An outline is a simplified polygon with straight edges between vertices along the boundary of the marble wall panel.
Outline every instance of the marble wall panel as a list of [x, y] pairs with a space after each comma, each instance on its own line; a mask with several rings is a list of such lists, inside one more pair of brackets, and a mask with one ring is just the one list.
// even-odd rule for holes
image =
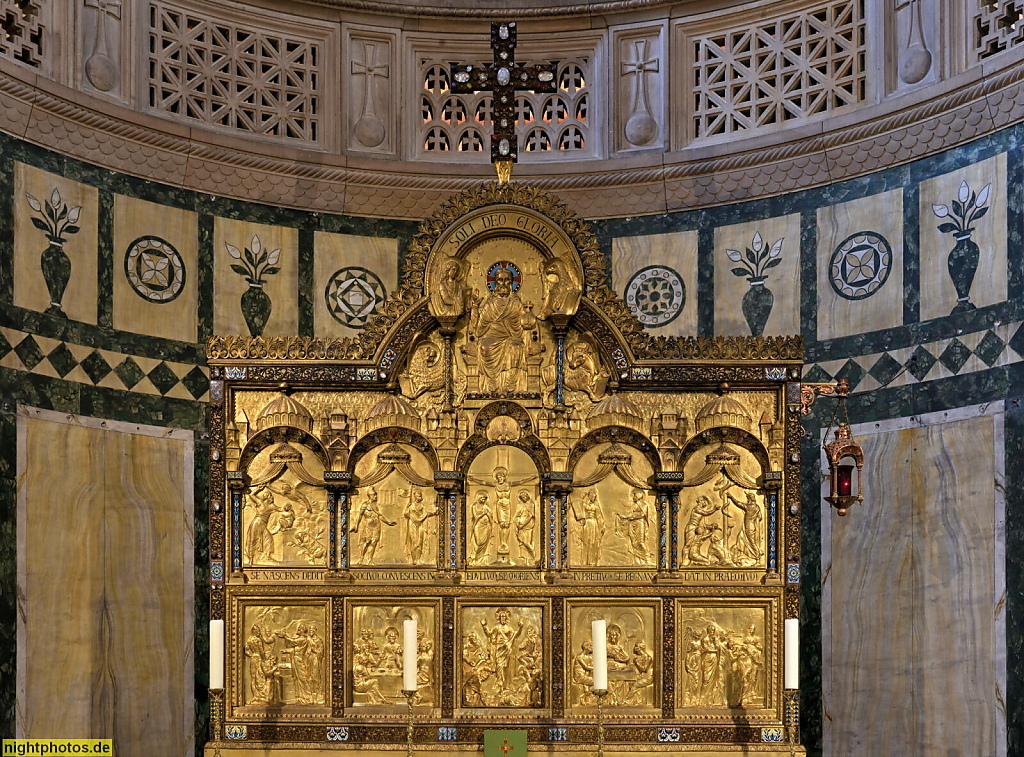
[[[17, 732], [18, 737], [112, 737], [120, 755], [190, 755], [194, 752], [193, 717], [193, 463], [191, 433], [19, 408], [18, 434], [18, 637]], [[62, 475], [52, 475], [57, 464]]]
[[[97, 324], [97, 267], [98, 191], [94, 188], [18, 162], [15, 166], [15, 210], [14, 299], [15, 305], [33, 310], [65, 315], [74, 320]], [[56, 207], [56, 228], [52, 229], [63, 242], [63, 251], [70, 264], [69, 273], [59, 254], [45, 251], [51, 246], [47, 236], [54, 221], [47, 219], [47, 202]], [[51, 293], [47, 283], [47, 275], [56, 289]]]
[[[920, 319], [926, 320], [960, 312], [971, 305], [978, 307], [1001, 302], [1007, 298], [1006, 169], [1006, 153], [922, 182], [920, 188]], [[964, 236], [959, 229], [975, 229], [969, 238], [977, 245], [976, 271], [971, 281], [969, 273], [974, 267], [967, 258], [961, 258], [959, 252], [950, 257], [955, 248], [964, 246], [964, 242], [958, 243], [957, 236]], [[973, 223], [958, 212], [958, 203], [970, 203], [973, 196], [975, 200]], [[962, 279], [959, 293], [952, 276]], [[977, 212], [984, 205], [988, 210], [978, 218]], [[983, 197], [986, 186], [988, 190], [984, 203], [976, 202]], [[939, 226], [948, 224], [946, 232], [940, 231]], [[960, 195], [965, 182], [966, 190]]]
[[999, 708], [1005, 689], [1005, 629], [1002, 569], [1003, 502], [1001, 492], [1001, 402], [989, 405], [854, 428], [866, 454], [865, 505], [854, 508], [845, 519], [823, 512], [822, 663], [825, 755], [878, 754], [934, 755], [1005, 754], [1005, 717]]
[[317, 232], [314, 239], [315, 251], [313, 300], [314, 306], [314, 332], [316, 336], [352, 336], [358, 332], [383, 301], [384, 297], [397, 287], [398, 240], [393, 238]]
[[[217, 217], [214, 228], [214, 330], [216, 334], [279, 336], [290, 336], [298, 333], [298, 229], [253, 223]], [[268, 257], [262, 264], [258, 262], [262, 253], [267, 253]], [[250, 263], [246, 250], [253, 256], [254, 263]], [[249, 271], [250, 266], [257, 275], [254, 279]], [[253, 278], [254, 286], [249, 285], [248, 278]], [[255, 252], [254, 245], [258, 246], [259, 252]], [[232, 249], [237, 250], [238, 259]]]
[[[714, 234], [714, 288], [715, 294], [714, 331], [715, 335], [794, 334], [800, 332], [800, 216], [793, 214], [716, 228]], [[781, 239], [781, 251], [772, 256], [773, 247]], [[763, 292], [771, 292], [770, 298]]]
[[671, 233], [617, 238], [612, 240], [612, 276], [614, 289], [654, 334], [665, 336], [693, 335], [697, 329], [697, 252], [698, 234], [695, 230]]
[[817, 337], [821, 339], [864, 333], [900, 325], [903, 317], [903, 194], [897, 190], [820, 208], [817, 212], [818, 238], [817, 261]]
[[190, 211], [144, 201], [121, 195], [114, 195], [114, 217], [113, 324], [117, 329], [191, 342], [197, 340], [198, 296], [198, 227], [196, 214]]

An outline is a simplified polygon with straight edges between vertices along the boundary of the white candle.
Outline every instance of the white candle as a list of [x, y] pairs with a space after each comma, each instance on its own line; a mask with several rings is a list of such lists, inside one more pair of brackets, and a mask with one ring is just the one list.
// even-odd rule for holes
[[413, 619], [406, 619], [403, 626], [404, 633], [403, 644], [403, 690], [408, 691], [417, 691], [417, 621]]
[[209, 669], [209, 689], [224, 689], [224, 657], [225, 639], [224, 620], [211, 620], [209, 635], [210, 646]]
[[784, 689], [799, 689], [799, 619], [792, 618], [785, 620], [784, 647]]
[[606, 621], [603, 619], [592, 621], [593, 673], [593, 690], [607, 690], [608, 685], [607, 668], [607, 640]]

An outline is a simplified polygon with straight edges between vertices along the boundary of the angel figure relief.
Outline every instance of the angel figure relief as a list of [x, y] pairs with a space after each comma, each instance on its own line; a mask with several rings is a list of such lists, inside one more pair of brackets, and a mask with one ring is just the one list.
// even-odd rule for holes
[[560, 258], [555, 257], [545, 263], [542, 270], [544, 282], [544, 298], [539, 316], [542, 320], [552, 315], [571, 315], [575, 313], [579, 305], [582, 294], [582, 290], [575, 276], [566, 262]]
[[470, 308], [471, 301], [471, 289], [465, 285], [466, 264], [457, 258], [443, 257], [432, 268], [429, 280], [430, 302], [430, 311], [435, 317], [455, 320]]

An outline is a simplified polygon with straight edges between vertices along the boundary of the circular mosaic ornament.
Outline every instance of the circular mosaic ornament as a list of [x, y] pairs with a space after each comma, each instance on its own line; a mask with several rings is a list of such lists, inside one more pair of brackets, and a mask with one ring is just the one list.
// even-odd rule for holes
[[829, 264], [829, 280], [834, 291], [840, 296], [849, 300], [860, 300], [869, 297], [879, 290], [887, 280], [891, 270], [893, 257], [891, 247], [887, 240], [877, 232], [861, 231], [849, 236], [838, 245], [832, 255]]
[[386, 291], [381, 279], [373, 272], [359, 266], [352, 266], [337, 270], [328, 281], [325, 291], [325, 299], [328, 310], [335, 319], [344, 325], [354, 329], [362, 329], [386, 298]]
[[496, 286], [496, 276], [499, 270], [506, 269], [512, 274], [512, 291], [517, 292], [521, 286], [522, 278], [520, 269], [513, 263], [509, 261], [500, 261], [495, 263], [488, 269], [486, 279], [486, 286], [490, 291], [494, 291]]
[[186, 269], [181, 255], [168, 241], [155, 236], [147, 235], [138, 238], [129, 245], [124, 258], [124, 271], [132, 291], [147, 301], [159, 304], [167, 303], [177, 298], [183, 291], [186, 279]]
[[685, 285], [680, 275], [674, 270], [666, 266], [656, 265], [643, 268], [635, 272], [626, 285], [624, 294], [626, 303], [642, 324], [649, 327], [659, 327], [670, 323], [681, 313], [685, 303]]

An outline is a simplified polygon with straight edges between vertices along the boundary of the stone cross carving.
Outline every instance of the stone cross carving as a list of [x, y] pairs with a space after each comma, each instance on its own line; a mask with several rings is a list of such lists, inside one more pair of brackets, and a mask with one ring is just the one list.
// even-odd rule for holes
[[524, 66], [516, 63], [514, 55], [517, 42], [516, 22], [491, 22], [491, 42], [493, 61], [491, 65], [479, 67], [472, 64], [451, 64], [451, 90], [453, 94], [469, 94], [490, 89], [492, 93], [492, 116], [491, 159], [498, 169], [500, 179], [502, 163], [511, 173], [511, 164], [517, 162], [518, 146], [515, 131], [515, 117], [516, 95], [519, 91], [532, 91], [536, 93], [554, 93], [557, 62], [551, 62], [545, 65]]

